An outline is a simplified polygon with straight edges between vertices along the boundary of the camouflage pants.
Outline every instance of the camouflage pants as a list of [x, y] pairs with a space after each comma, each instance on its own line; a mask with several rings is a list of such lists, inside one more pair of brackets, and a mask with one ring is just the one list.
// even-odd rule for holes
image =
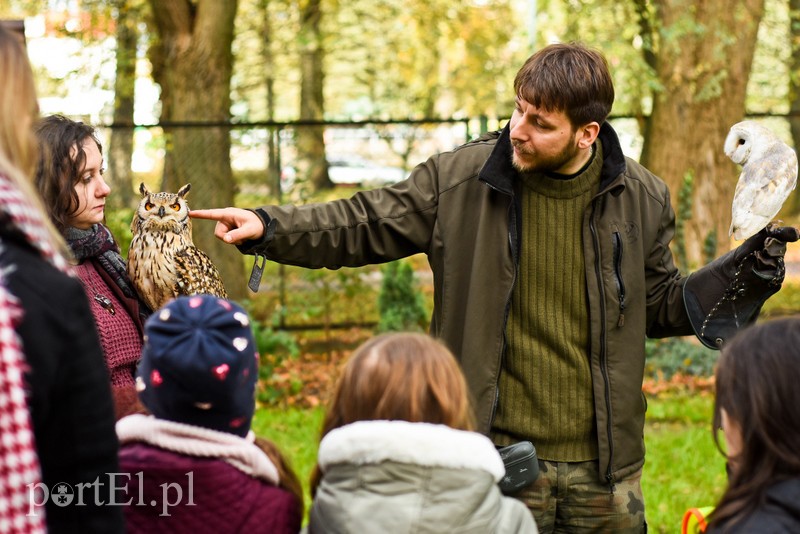
[[616, 483], [613, 493], [608, 485], [598, 479], [598, 461], [568, 463], [539, 460], [540, 474], [535, 483], [513, 495], [528, 506], [534, 516], [540, 533], [586, 533], [590, 532], [637, 533], [646, 532], [644, 512], [644, 501], [640, 483], [641, 469], [623, 480]]

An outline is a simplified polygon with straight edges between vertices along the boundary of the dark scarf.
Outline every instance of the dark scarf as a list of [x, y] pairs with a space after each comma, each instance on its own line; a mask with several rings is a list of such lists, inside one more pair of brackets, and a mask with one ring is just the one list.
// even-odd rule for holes
[[85, 230], [72, 227], [66, 229], [65, 237], [76, 259], [81, 262], [89, 258], [96, 258], [100, 265], [111, 277], [124, 294], [131, 298], [137, 298], [130, 281], [127, 271], [126, 263], [120, 255], [119, 248], [108, 228], [101, 224], [94, 224], [91, 229]]

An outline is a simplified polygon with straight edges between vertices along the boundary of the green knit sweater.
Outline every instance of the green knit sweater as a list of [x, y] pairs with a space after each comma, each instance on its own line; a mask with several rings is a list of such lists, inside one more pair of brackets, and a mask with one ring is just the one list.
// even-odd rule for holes
[[497, 444], [509, 444], [522, 439], [533, 441], [540, 459], [554, 461], [579, 462], [598, 458], [591, 371], [588, 356], [589, 331], [582, 233], [584, 213], [598, 190], [602, 163], [602, 149], [598, 140], [593, 158], [577, 176], [556, 178], [541, 174], [523, 175], [521, 192], [522, 222], [519, 275], [514, 288], [506, 331], [507, 346], [499, 381], [499, 397], [492, 435]]

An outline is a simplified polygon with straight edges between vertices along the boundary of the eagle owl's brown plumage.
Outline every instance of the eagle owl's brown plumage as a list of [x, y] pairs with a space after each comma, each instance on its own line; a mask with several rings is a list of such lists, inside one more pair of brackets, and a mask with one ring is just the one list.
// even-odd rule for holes
[[162, 192], [151, 193], [142, 182], [139, 189], [142, 196], [131, 223], [132, 239], [128, 254], [128, 273], [139, 295], [152, 310], [156, 310], [173, 298], [181, 295], [210, 294], [227, 298], [218, 270], [206, 254], [194, 246], [192, 238], [192, 228], [188, 205], [185, 198], [192, 184], [183, 185], [177, 193]]

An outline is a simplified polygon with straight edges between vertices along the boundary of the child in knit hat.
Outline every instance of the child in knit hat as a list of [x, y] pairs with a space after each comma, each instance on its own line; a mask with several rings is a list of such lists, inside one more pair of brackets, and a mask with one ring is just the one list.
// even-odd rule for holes
[[250, 532], [295, 533], [299, 531], [302, 517], [302, 499], [297, 478], [273, 445], [259, 447], [250, 428], [255, 406], [258, 356], [248, 316], [242, 308], [231, 301], [208, 295], [176, 298], [153, 314], [145, 324], [145, 341], [136, 380], [140, 399], [152, 415], [131, 415], [117, 422], [117, 433], [121, 442], [120, 460], [122, 484], [118, 485], [118, 502], [124, 502], [129, 532]]

